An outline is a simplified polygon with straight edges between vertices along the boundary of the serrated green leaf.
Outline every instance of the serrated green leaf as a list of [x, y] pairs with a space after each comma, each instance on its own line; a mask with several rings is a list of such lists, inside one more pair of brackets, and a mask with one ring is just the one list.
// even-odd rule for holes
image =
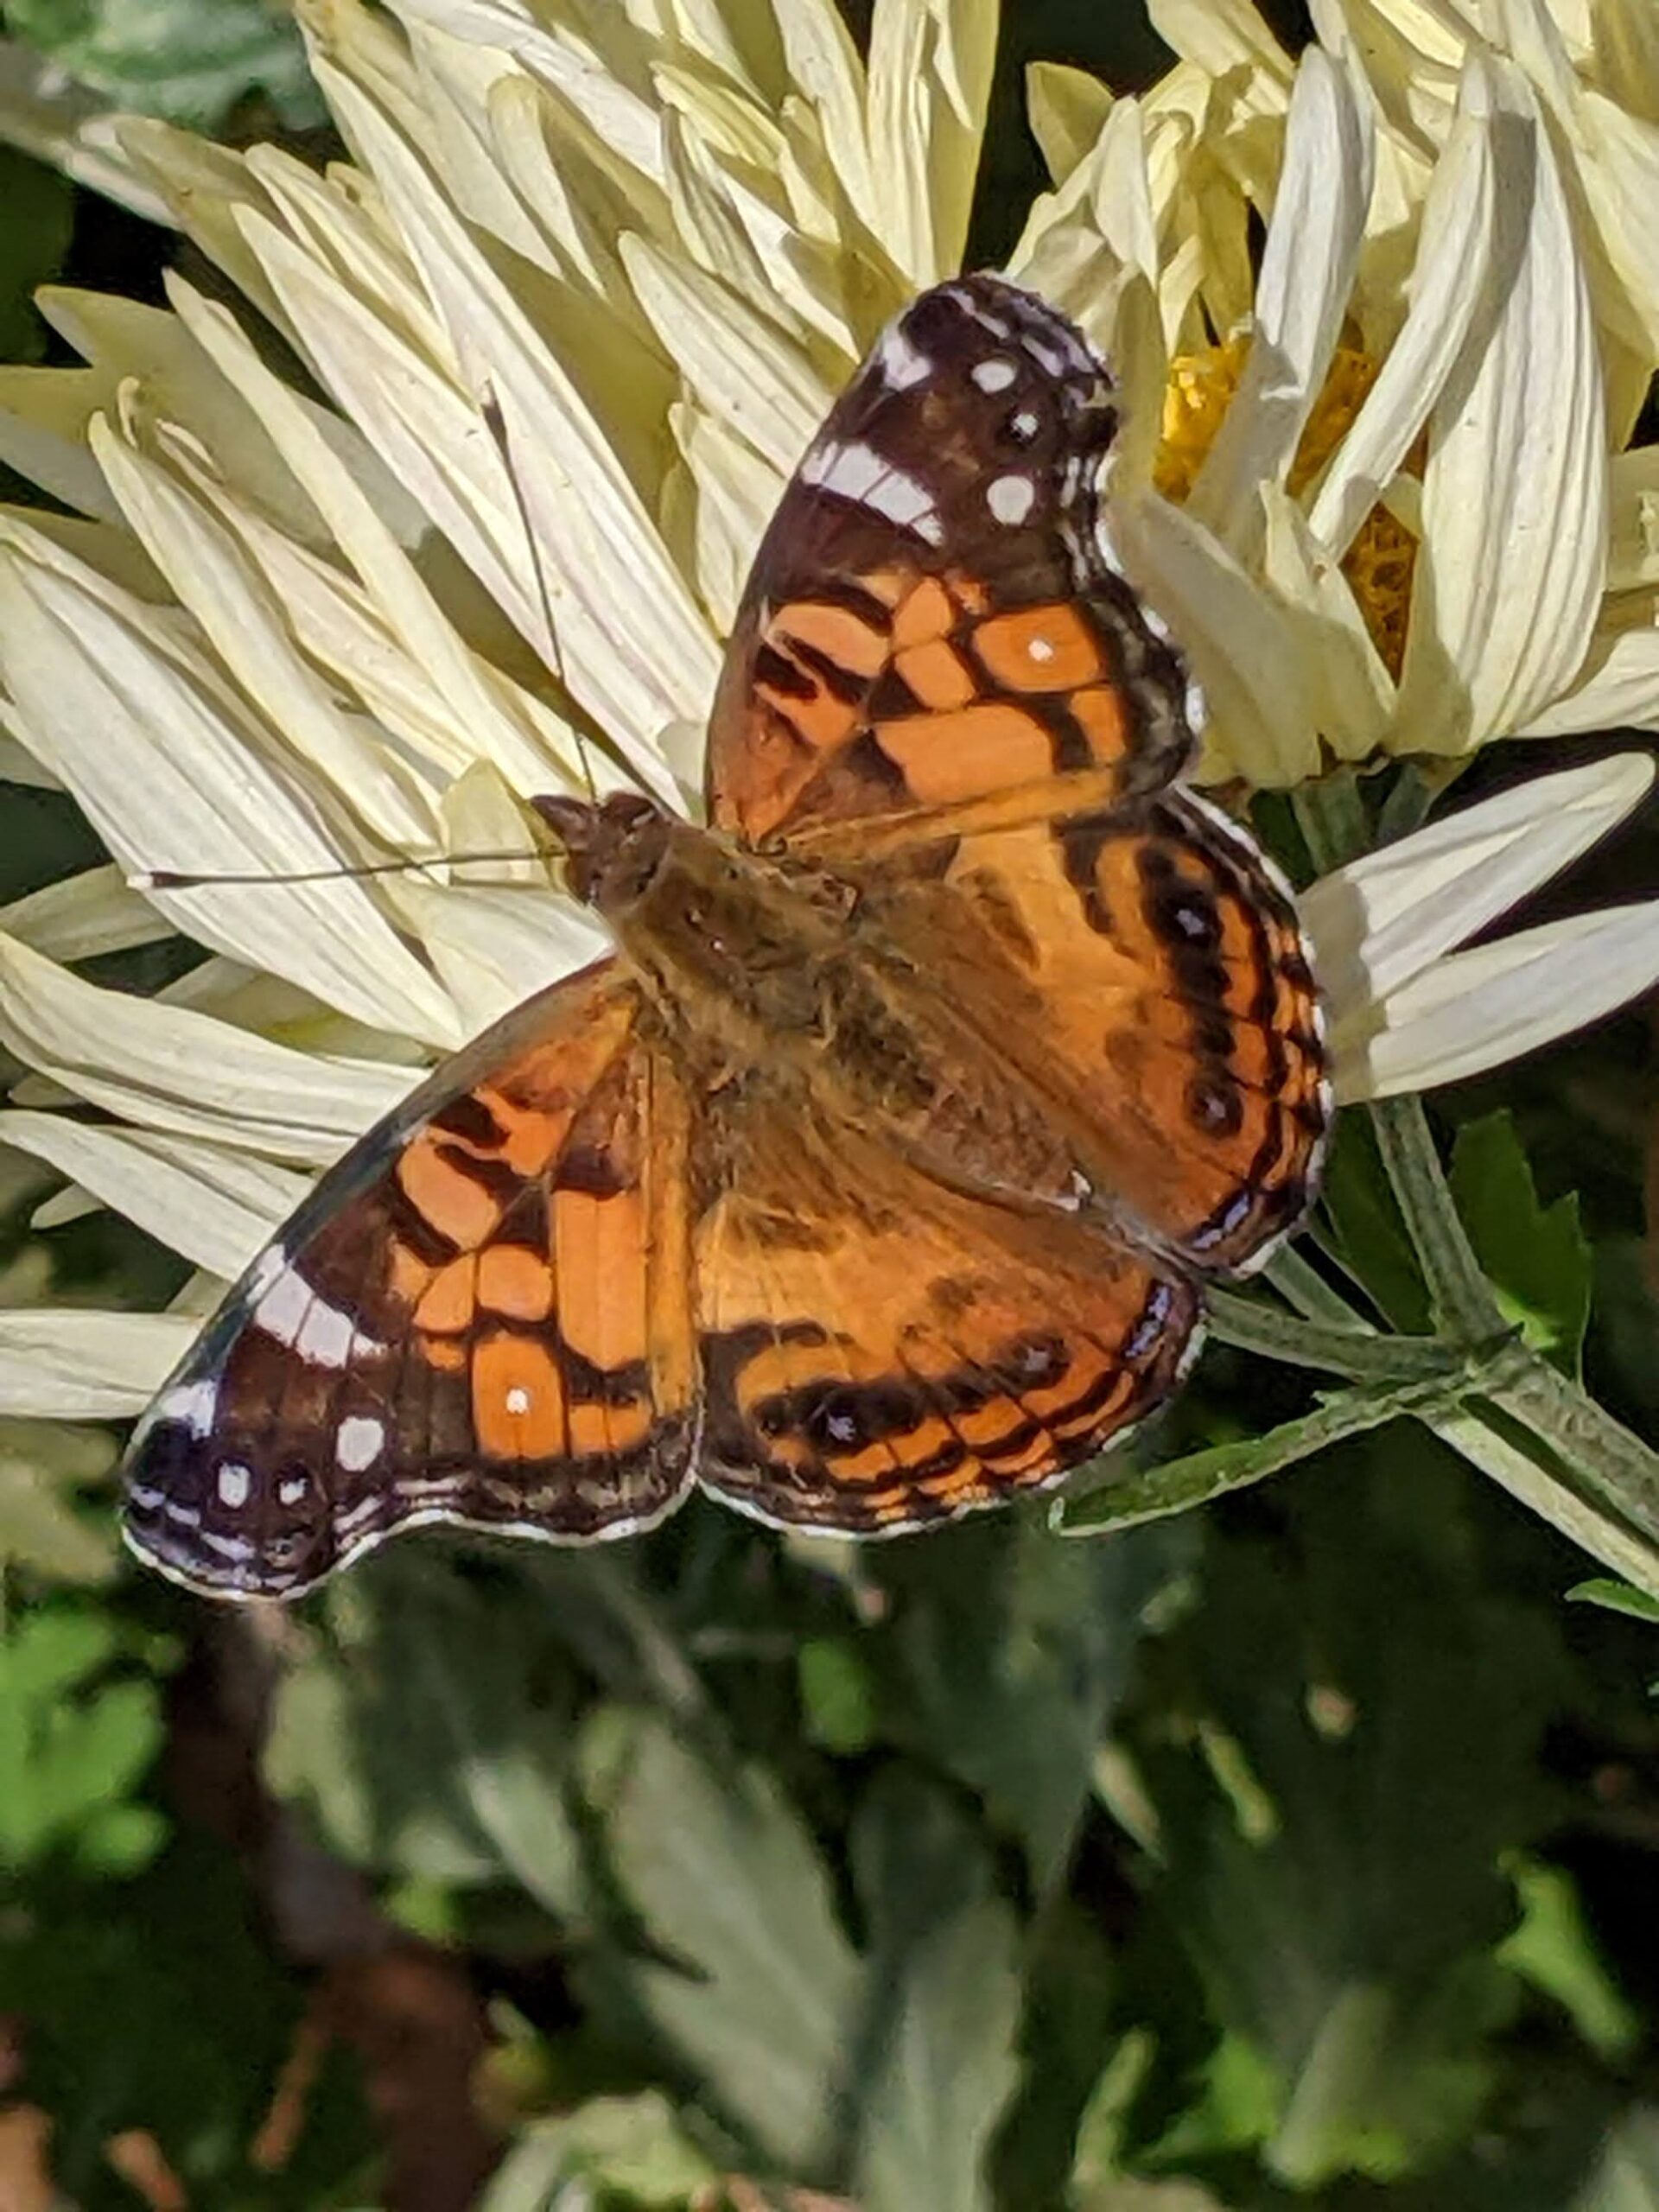
[[1541, 1206], [1526, 1154], [1506, 1110], [1465, 1125], [1458, 1134], [1449, 1177], [1451, 1188], [1478, 1261], [1493, 1286], [1506, 1319], [1520, 1329], [1526, 1342], [1569, 1374], [1575, 1374], [1589, 1316], [1593, 1264], [1591, 1250], [1580, 1224], [1576, 1196], [1568, 1193], [1548, 1207]]
[[903, 1708], [891, 1717], [892, 1732], [984, 1794], [994, 1819], [1020, 1840], [1037, 1886], [1052, 1882], [1061, 1866], [1090, 1791], [1095, 1751], [1133, 1663], [1144, 1608], [1177, 1571], [1190, 1541], [1185, 1532], [1155, 1530], [1105, 1547], [1060, 1544], [1033, 1520], [957, 1532], [878, 1567], [895, 1598], [891, 1643], [902, 1669]]
[[763, 2151], [794, 2177], [815, 2174], [828, 2152], [835, 2096], [843, 2074], [861, 1985], [860, 1967], [832, 1912], [828, 1878], [806, 1828], [771, 1776], [756, 1768], [720, 1774], [654, 1717], [636, 1721], [625, 1770], [614, 1781], [606, 1827], [618, 1880], [663, 1953], [681, 1964], [636, 1961], [629, 1977], [646, 2009], [706, 2083], [710, 2095]]
[[990, 2203], [984, 2166], [988, 2146], [1019, 2075], [1014, 2044], [1020, 2005], [1017, 1936], [1012, 1911], [994, 1892], [982, 1845], [947, 1799], [912, 1777], [896, 1776], [871, 1791], [854, 1834], [854, 1862], [871, 1931], [870, 1983], [875, 2010], [867, 2020], [853, 2085], [855, 2196], [867, 2212], [980, 2212]]
[[212, 130], [245, 98], [262, 94], [285, 124], [296, 129], [321, 121], [323, 113], [296, 29], [286, 12], [264, 0], [216, 0], [204, 8], [198, 0], [8, 0], [6, 16], [10, 35], [37, 48], [80, 81], [118, 105], [197, 129]]

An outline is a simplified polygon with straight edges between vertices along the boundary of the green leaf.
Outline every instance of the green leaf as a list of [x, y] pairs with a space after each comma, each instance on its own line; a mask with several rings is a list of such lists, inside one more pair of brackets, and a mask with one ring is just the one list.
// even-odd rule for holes
[[1642, 2037], [1642, 2022], [1609, 1974], [1584, 1913], [1576, 1883], [1565, 1870], [1520, 1854], [1510, 1868], [1522, 1908], [1521, 1923], [1497, 1949], [1499, 1961], [1554, 1999], [1568, 2012], [1583, 2039], [1604, 2058], [1616, 2063], [1630, 2055]]
[[556, 2120], [539, 2122], [526, 2131], [499, 2168], [480, 2202], [480, 2212], [553, 2212], [572, 2200], [562, 2193], [566, 2183], [589, 2182], [625, 2199], [632, 2212], [671, 2212], [709, 2191], [718, 2177], [706, 2158], [685, 2139], [671, 2104], [658, 2093], [592, 2100]]
[[162, 1729], [158, 1694], [152, 1681], [105, 1677], [117, 1648], [117, 1633], [108, 1618], [86, 1609], [55, 1605], [16, 1622], [0, 1640], [0, 1865], [16, 1870], [64, 1848], [105, 1872], [130, 1872], [153, 1853], [163, 1833], [157, 1817], [123, 1802], [135, 1791], [159, 1748]]
[[285, 11], [264, 0], [215, 0], [206, 8], [197, 0], [6, 0], [8, 31], [115, 103], [203, 130], [218, 127], [238, 103], [256, 93], [263, 95], [285, 125], [296, 129], [319, 122], [323, 113], [296, 29]]
[[1565, 1592], [1567, 1600], [1588, 1604], [1653, 1624], [1659, 1624], [1659, 1598], [1612, 1578], [1593, 1578], [1573, 1586]]
[[868, 1662], [857, 1645], [848, 1637], [814, 1637], [802, 1643], [797, 1661], [803, 1712], [810, 1740], [836, 1756], [855, 1756], [868, 1749], [876, 1732], [874, 1688]]
[[1279, 1492], [1280, 1515], [1233, 1529], [1210, 1523], [1200, 1599], [1161, 1652], [1176, 1700], [1155, 1697], [1135, 1733], [1141, 1777], [1157, 1814], [1164, 1869], [1152, 1889], [1166, 1940], [1185, 1945], [1207, 1988], [1215, 2021], [1258, 2055], [1278, 2087], [1261, 2155], [1273, 2173], [1296, 2188], [1315, 2188], [1349, 2169], [1389, 2182], [1430, 2166], [1465, 2137], [1492, 2088], [1518, 1985], [1491, 1955], [1513, 1916], [1513, 1894], [1497, 1866], [1501, 1851], [1547, 1831], [1556, 1814], [1539, 1761], [1562, 1694], [1562, 1656], [1546, 1614], [1476, 1580], [1455, 1461], [1414, 1430], [1349, 1446], [1310, 1482]]
[[334, 1846], [357, 1865], [433, 1882], [476, 1885], [505, 1874], [550, 1912], [577, 1916], [587, 1904], [586, 1878], [568, 1804], [571, 1734], [569, 1671], [558, 1649], [527, 1650], [524, 1622], [441, 1565], [388, 1560], [336, 1599], [337, 1643], [321, 1646], [280, 1681], [265, 1757], [266, 1780], [276, 1793], [308, 1802]]
[[1506, 1110], [1465, 1125], [1458, 1134], [1450, 1174], [1452, 1190], [1478, 1258], [1495, 1289], [1505, 1319], [1521, 1330], [1526, 1343], [1570, 1374], [1576, 1374], [1590, 1311], [1593, 1257], [1580, 1223], [1576, 1195], [1567, 1194], [1548, 1207], [1540, 1205], [1527, 1157]]
[[[828, 1878], [804, 1826], [771, 1776], [754, 1767], [721, 1774], [656, 1718], [639, 1718], [632, 1726], [625, 1759], [612, 1784], [606, 1826], [616, 1875], [664, 1959], [634, 1962], [629, 1976], [648, 2012], [696, 2070], [711, 2096], [757, 2145], [793, 2177], [818, 2172], [829, 2150], [832, 2113], [861, 1981], [858, 1964], [832, 1913]], [[601, 1710], [597, 1718], [609, 1728], [618, 1718]]]
[[1033, 1883], [1041, 1890], [1058, 1877], [1090, 1791], [1095, 1751], [1134, 1662], [1144, 1611], [1187, 1556], [1187, 1533], [1160, 1530], [1109, 1546], [1088, 1548], [1059, 1543], [1034, 1518], [949, 1533], [906, 1555], [884, 1557], [876, 1569], [894, 1595], [892, 1643], [905, 1700], [890, 1732], [982, 1793], [993, 1816], [1024, 1845]]
[[866, 2021], [853, 2088], [855, 2129], [855, 2192], [865, 2212], [985, 2212], [990, 2202], [983, 2169], [988, 2146], [1019, 2075], [1014, 2042], [1020, 2006], [1017, 1933], [1012, 1911], [993, 1891], [983, 1847], [947, 1799], [912, 1776], [895, 1776], [871, 1791], [854, 1831], [854, 1859], [871, 1933], [872, 2013]]

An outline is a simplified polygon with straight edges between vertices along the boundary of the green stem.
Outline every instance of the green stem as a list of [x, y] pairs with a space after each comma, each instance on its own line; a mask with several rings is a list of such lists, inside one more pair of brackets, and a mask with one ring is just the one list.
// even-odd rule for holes
[[1491, 1338], [1502, 1332], [1504, 1320], [1459, 1217], [1437, 1154], [1421, 1099], [1414, 1095], [1375, 1101], [1369, 1109], [1382, 1161], [1413, 1243], [1437, 1319], [1453, 1334], [1471, 1345]]
[[1383, 1336], [1353, 1324], [1338, 1326], [1305, 1320], [1234, 1292], [1212, 1288], [1205, 1300], [1211, 1332], [1221, 1342], [1291, 1364], [1309, 1367], [1363, 1381], [1398, 1382], [1444, 1376], [1463, 1366], [1462, 1349], [1435, 1338]]

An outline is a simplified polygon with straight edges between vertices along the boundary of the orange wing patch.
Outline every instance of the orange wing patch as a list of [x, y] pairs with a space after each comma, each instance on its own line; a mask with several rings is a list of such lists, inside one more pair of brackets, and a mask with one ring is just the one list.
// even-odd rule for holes
[[764, 1520], [866, 1534], [895, 1534], [1043, 1487], [1156, 1406], [1176, 1380], [1197, 1313], [1196, 1293], [1179, 1275], [1063, 1216], [1041, 1222], [945, 1191], [842, 1131], [815, 1133], [762, 1107], [732, 1132], [731, 1153], [743, 1171], [698, 1228], [696, 1268], [707, 1399], [701, 1481], [719, 1496]]
[[867, 894], [872, 925], [928, 968], [934, 987], [979, 1028], [986, 1053], [1023, 1071], [1051, 1096], [1101, 1204], [1120, 1233], [1152, 1249], [1173, 1248], [1205, 1269], [1244, 1267], [1300, 1217], [1331, 1116], [1319, 1008], [1289, 897], [1247, 837], [1201, 801], [1173, 794], [1122, 812], [1060, 818], [946, 840], [947, 864], [872, 878]]
[[690, 1320], [688, 1133], [684, 1095], [657, 1049], [640, 1036], [638, 993], [614, 962], [533, 1000], [461, 1057], [334, 1170], [240, 1286], [137, 1437], [130, 1462], [129, 1522], [137, 1548], [193, 1585], [231, 1595], [291, 1596], [404, 1523], [435, 1519], [569, 1541], [623, 1532], [658, 1519], [685, 1492], [696, 1424], [696, 1357]]

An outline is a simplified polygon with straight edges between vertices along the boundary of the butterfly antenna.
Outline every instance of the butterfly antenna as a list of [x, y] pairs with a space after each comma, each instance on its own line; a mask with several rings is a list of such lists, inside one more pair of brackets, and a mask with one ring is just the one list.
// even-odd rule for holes
[[[189, 890], [201, 887], [283, 886], [347, 880], [474, 865], [521, 862], [540, 857], [535, 850], [520, 847], [436, 855], [425, 858], [407, 857], [384, 862], [289, 872], [190, 872], [165, 869], [138, 869], [124, 877], [128, 887], [140, 892]], [[511, 881], [499, 887], [516, 887]]]
[[[481, 402], [484, 418], [501, 458], [530, 553], [539, 604], [550, 645], [556, 649], [557, 632], [539, 545], [513, 463], [504, 415], [493, 391], [486, 388]], [[582, 773], [590, 804], [597, 806], [600, 797], [584, 733], [573, 722], [571, 726]], [[639, 780], [624, 763], [625, 771], [637, 784]]]

